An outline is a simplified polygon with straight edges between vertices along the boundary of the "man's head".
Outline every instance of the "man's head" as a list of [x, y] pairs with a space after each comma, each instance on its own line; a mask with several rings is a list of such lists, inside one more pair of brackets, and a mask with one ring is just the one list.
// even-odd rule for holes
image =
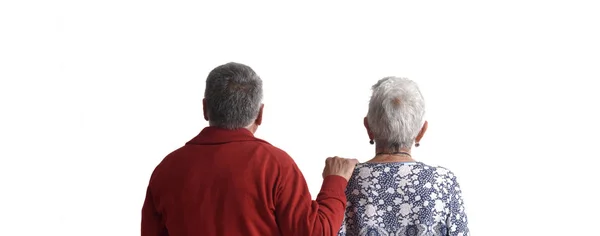
[[262, 123], [262, 99], [263, 95], [261, 78], [248, 66], [238, 63], [231, 62], [214, 68], [209, 74], [206, 81], [206, 86], [203, 103], [204, 107], [204, 118], [208, 121], [210, 126], [228, 129], [232, 129], [247, 128], [255, 133], [257, 127]]

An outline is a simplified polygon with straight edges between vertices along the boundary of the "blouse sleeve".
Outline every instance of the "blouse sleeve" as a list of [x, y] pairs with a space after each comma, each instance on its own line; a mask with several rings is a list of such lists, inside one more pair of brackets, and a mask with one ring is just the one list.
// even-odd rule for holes
[[467, 217], [465, 211], [461, 188], [454, 175], [452, 178], [452, 184], [450, 188], [451, 195], [450, 204], [450, 213], [447, 224], [448, 228], [448, 232], [450, 236], [469, 236], [470, 232], [468, 228], [468, 222]]

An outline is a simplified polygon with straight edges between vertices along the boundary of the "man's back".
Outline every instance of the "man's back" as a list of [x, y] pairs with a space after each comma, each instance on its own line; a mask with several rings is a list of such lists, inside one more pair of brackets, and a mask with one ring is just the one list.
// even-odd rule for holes
[[316, 201], [312, 201], [305, 180], [295, 163], [286, 153], [262, 140], [256, 138], [246, 129], [230, 130], [208, 127], [183, 147], [168, 155], [156, 168], [150, 180], [146, 199], [142, 212], [142, 236], [167, 235], [173, 236], [212, 235], [335, 235], [342, 221], [346, 198], [344, 192], [347, 182], [342, 176], [329, 176], [325, 178], [321, 191]]
[[227, 235], [244, 234], [251, 231], [253, 235], [278, 235], [274, 213], [273, 188], [276, 184], [277, 170], [277, 156], [273, 154], [275, 148], [261, 141], [245, 139], [240, 139], [225, 143], [211, 143], [192, 141], [185, 146], [171, 153], [156, 169], [151, 181], [150, 188], [156, 198], [156, 209], [163, 212], [167, 220], [166, 225], [171, 235]]

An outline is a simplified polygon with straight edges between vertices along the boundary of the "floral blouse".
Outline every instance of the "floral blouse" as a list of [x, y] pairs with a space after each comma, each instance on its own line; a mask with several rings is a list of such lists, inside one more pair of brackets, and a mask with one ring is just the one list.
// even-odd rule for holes
[[344, 222], [340, 229], [339, 236], [369, 235], [378, 236], [419, 236], [423, 235], [440, 236], [444, 235], [461, 236], [468, 236], [467, 218], [464, 210], [460, 187], [454, 174], [450, 171], [442, 167], [433, 167], [419, 162], [397, 163], [362, 163], [358, 164], [348, 184], [346, 192], [348, 202], [345, 214]]

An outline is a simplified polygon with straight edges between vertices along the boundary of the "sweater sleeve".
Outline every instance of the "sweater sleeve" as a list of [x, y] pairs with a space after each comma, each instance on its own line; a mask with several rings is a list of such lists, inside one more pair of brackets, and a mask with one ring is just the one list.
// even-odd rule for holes
[[169, 236], [168, 232], [163, 222], [160, 214], [155, 210], [152, 194], [149, 187], [148, 187], [145, 200], [142, 208], [141, 231], [141, 236]]
[[275, 213], [277, 222], [282, 235], [291, 236], [324, 236], [337, 235], [343, 220], [346, 204], [346, 200], [345, 191], [347, 183], [346, 179], [340, 176], [327, 176], [324, 180], [320, 191], [315, 202], [312, 199], [307, 184], [301, 172], [293, 160], [289, 157], [289, 163], [283, 163], [280, 168], [278, 186], [276, 187], [275, 202]]

